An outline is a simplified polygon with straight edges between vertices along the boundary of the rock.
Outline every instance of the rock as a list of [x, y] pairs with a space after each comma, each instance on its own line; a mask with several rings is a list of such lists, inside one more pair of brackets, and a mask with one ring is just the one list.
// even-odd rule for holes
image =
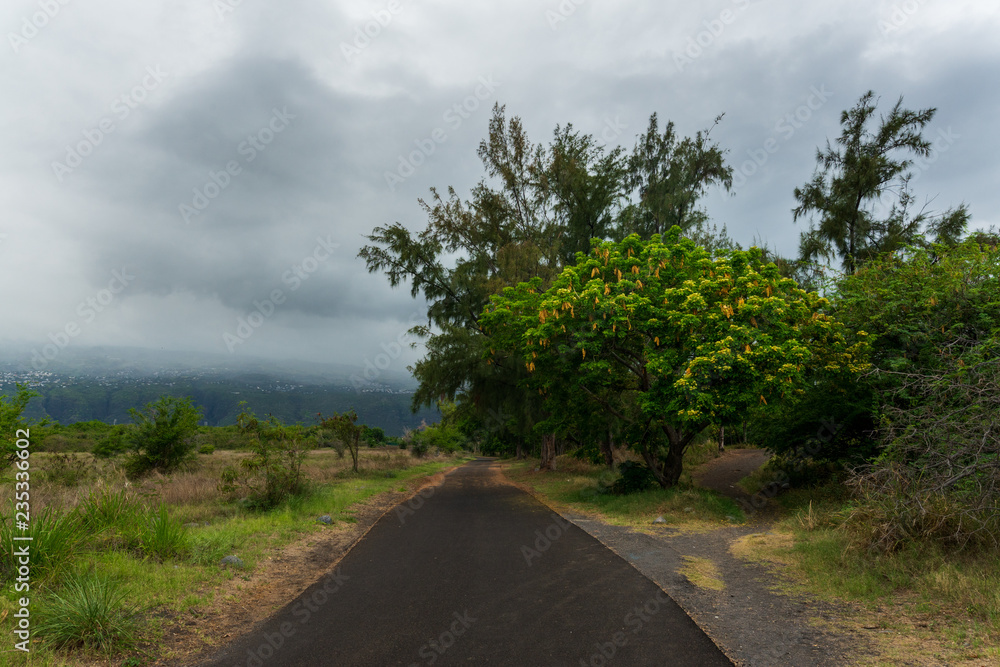
[[231, 565], [235, 567], [240, 569], [244, 568], [244, 562], [238, 556], [234, 555], [230, 555], [221, 559], [220, 564], [224, 566], [227, 565]]
[[318, 517], [317, 521], [326, 525], [333, 525], [333, 520], [329, 514], [326, 514]]
[[202, 524], [196, 522], [193, 522], [184, 524], [185, 529], [186, 528], [197, 528], [201, 527]]
[[687, 508], [684, 508], [684, 512], [688, 513], [692, 513], [694, 512], [693, 508], [689, 507], [685, 507]]
[[654, 519], [652, 523], [657, 524], [662, 524], [666, 523], [666, 521], [663, 516], [659, 516], [655, 519]]

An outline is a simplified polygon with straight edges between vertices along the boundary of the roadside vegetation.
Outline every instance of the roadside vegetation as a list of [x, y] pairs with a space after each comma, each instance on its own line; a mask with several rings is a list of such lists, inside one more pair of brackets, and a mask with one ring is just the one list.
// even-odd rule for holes
[[[32, 664], [70, 665], [104, 658], [110, 664], [143, 665], [160, 656], [162, 641], [172, 626], [216, 601], [222, 586], [234, 578], [248, 578], [264, 560], [302, 537], [355, 522], [356, 504], [386, 491], [405, 491], [411, 482], [463, 461], [460, 449], [427, 451], [418, 457], [405, 448], [405, 442], [348, 419], [359, 435], [356, 442], [344, 443], [326, 421], [312, 426], [286, 425], [273, 418], [259, 419], [245, 409], [236, 426], [216, 429], [196, 426], [198, 409], [187, 400], [167, 396], [134, 412], [134, 424], [115, 427], [97, 422], [63, 426], [55, 424], [31, 426], [31, 519], [28, 533], [14, 528], [12, 506], [0, 517], [0, 575], [4, 591], [0, 599], [0, 625], [10, 627], [20, 594], [13, 590], [17, 564], [13, 556], [13, 535], [32, 537], [31, 564]], [[3, 419], [19, 424], [24, 400], [0, 400]], [[14, 489], [14, 468], [3, 472], [3, 487]], [[22, 387], [20, 399], [31, 392]]]

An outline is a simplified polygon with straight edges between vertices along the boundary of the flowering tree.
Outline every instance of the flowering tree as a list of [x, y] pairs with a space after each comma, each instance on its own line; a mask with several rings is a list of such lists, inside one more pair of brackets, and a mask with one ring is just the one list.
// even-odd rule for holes
[[577, 254], [577, 264], [565, 268], [547, 291], [538, 280], [506, 288], [485, 310], [480, 321], [494, 345], [489, 354], [520, 354], [529, 373], [528, 387], [544, 396], [550, 424], [571, 422], [596, 409], [620, 423], [625, 440], [641, 455], [663, 488], [675, 485], [681, 476], [684, 450], [706, 426], [735, 421], [751, 409], [800, 389], [812, 372], [853, 373], [859, 371], [865, 343], [847, 344], [842, 326], [824, 312], [827, 300], [798, 288], [793, 280], [781, 277], [775, 264], [764, 264], [760, 249], [733, 252], [714, 258], [675, 228], [646, 242], [635, 234], [620, 242], [595, 242], [590, 255]]

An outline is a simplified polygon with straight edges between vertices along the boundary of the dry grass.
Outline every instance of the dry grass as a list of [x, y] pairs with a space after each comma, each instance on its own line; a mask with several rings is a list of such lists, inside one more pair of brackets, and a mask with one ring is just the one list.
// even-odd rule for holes
[[683, 575], [693, 584], [701, 588], [717, 591], [721, 591], [725, 590], [725, 584], [721, 578], [721, 574], [713, 561], [703, 558], [688, 556], [683, 556], [685, 563], [678, 572]]
[[[96, 458], [88, 453], [69, 453], [57, 455], [41, 452], [32, 455], [32, 510], [37, 513], [48, 507], [66, 511], [76, 507], [94, 491], [107, 487], [115, 489], [129, 488], [152, 503], [165, 503], [172, 506], [206, 507], [224, 499], [218, 487], [222, 470], [228, 465], [236, 465], [249, 456], [247, 452], [224, 450], [208, 455], [198, 455], [196, 468], [167, 475], [154, 472], [138, 481], [128, 481], [121, 466], [111, 461]], [[339, 457], [332, 448], [309, 451], [301, 470], [312, 483], [325, 484], [340, 480], [350, 474], [351, 462], [350, 457]], [[361, 450], [359, 465], [363, 474], [379, 473], [409, 467], [427, 459], [417, 459], [406, 450], [395, 448]], [[56, 468], [65, 468], [68, 460], [73, 467], [79, 466], [85, 472], [75, 484], [68, 485], [52, 474]], [[9, 503], [14, 485], [3, 485], [0, 502]]]

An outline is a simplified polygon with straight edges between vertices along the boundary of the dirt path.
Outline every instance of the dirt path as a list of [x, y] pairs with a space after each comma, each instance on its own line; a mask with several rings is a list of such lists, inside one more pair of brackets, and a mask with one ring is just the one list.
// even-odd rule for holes
[[703, 465], [691, 475], [699, 486], [717, 491], [725, 496], [736, 499], [741, 498], [748, 499], [749, 495], [735, 484], [757, 469], [769, 459], [770, 453], [762, 449], [729, 449], [718, 458]]

